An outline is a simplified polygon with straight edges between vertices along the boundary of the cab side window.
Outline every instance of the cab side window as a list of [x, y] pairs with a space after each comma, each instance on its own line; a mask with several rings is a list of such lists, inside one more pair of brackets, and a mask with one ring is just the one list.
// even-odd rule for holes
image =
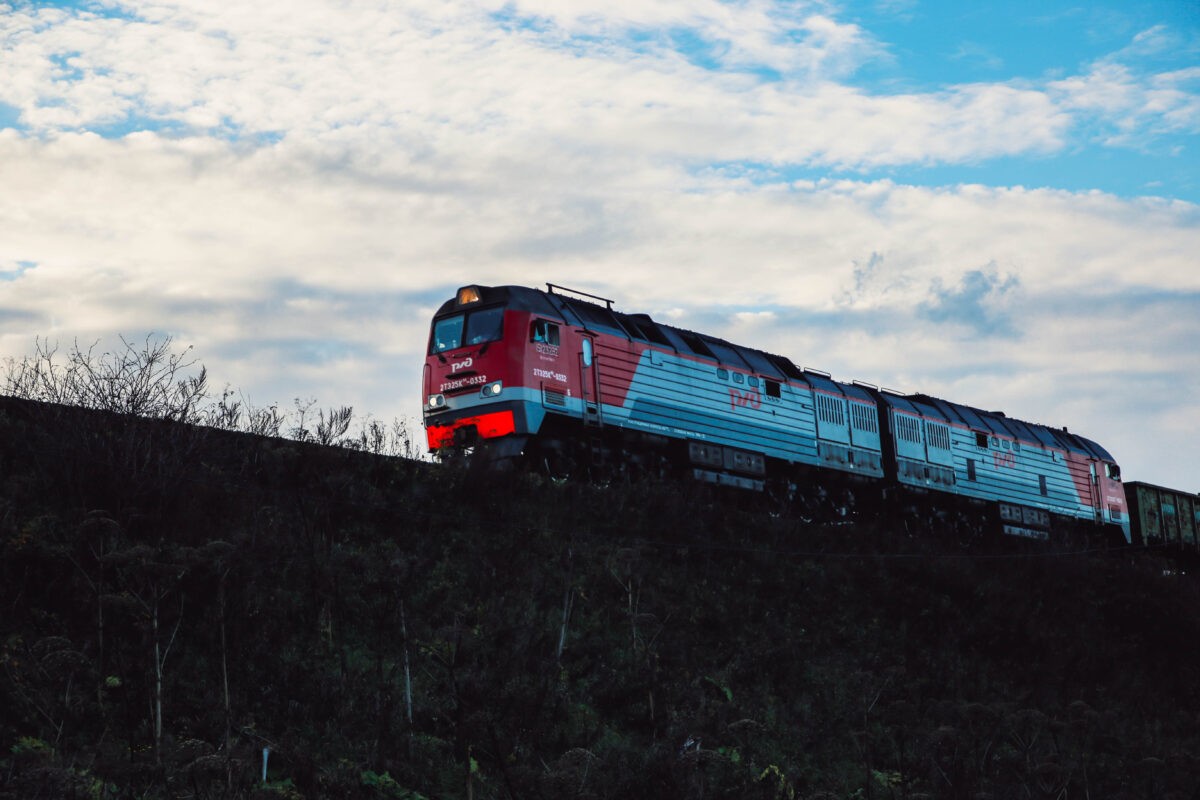
[[556, 346], [560, 344], [559, 335], [559, 326], [551, 322], [544, 320], [534, 320], [531, 327], [531, 331], [530, 342], [543, 343]]

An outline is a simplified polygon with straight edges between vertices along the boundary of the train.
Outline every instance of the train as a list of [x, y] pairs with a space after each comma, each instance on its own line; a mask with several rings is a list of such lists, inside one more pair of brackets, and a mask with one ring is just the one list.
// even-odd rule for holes
[[763, 493], [808, 513], [846, 514], [865, 507], [879, 507], [1030, 540], [1091, 531], [1127, 545], [1141, 537], [1149, 511], [1132, 515], [1118, 463], [1101, 444], [1064, 428], [1041, 425], [924, 394], [902, 393], [859, 381], [843, 382], [820, 370], [799, 367], [789, 358], [615, 309], [613, 300], [547, 283], [545, 287], [464, 285], [437, 309], [431, 322], [421, 396], [428, 448], [435, 454], [469, 451], [493, 462], [526, 461], [557, 475], [600, 468], [634, 475], [672, 471], [706, 483]]

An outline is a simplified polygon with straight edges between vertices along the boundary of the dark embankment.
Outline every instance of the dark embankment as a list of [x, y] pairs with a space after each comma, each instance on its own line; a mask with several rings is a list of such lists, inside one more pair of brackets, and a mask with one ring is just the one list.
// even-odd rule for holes
[[1200, 768], [1200, 594], [1192, 577], [1152, 557], [944, 543], [897, 532], [885, 521], [818, 527], [721, 502], [695, 486], [556, 486], [529, 476], [483, 476], [333, 448], [7, 401], [0, 403], [0, 797], [695, 798], [1196, 798]]

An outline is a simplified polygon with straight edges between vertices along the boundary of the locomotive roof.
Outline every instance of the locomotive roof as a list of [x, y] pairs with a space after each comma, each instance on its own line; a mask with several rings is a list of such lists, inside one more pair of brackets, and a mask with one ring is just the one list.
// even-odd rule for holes
[[[874, 402], [876, 396], [859, 385], [835, 381], [827, 374], [799, 368], [788, 358], [735, 344], [720, 338], [660, 323], [645, 314], [627, 314], [614, 310], [610, 301], [590, 295], [576, 296], [551, 291], [507, 285], [495, 287], [473, 286], [478, 292], [481, 305], [504, 305], [509, 308], [563, 318], [586, 329], [649, 342], [736, 369], [741, 369], [779, 380], [804, 381], [819, 390], [830, 391], [868, 402]], [[902, 395], [885, 392], [879, 395], [887, 403], [927, 417], [934, 417], [978, 431], [1113, 461], [1112, 456], [1098, 443], [1069, 431], [1007, 417], [1003, 412], [990, 412], [923, 394]], [[450, 313], [460, 307], [453, 298], [439, 307], [438, 316]]]
[[[657, 344], [689, 355], [696, 356], [736, 369], [741, 369], [779, 380], [801, 380], [806, 373], [785, 357], [731, 343], [720, 338], [660, 323], [645, 314], [626, 314], [613, 309], [610, 302], [600, 303], [568, 295], [519, 286], [473, 287], [479, 291], [481, 305], [504, 304], [509, 308], [562, 317], [586, 329]], [[453, 312], [458, 306], [454, 299], [442, 304], [437, 316]]]
[[952, 423], [965, 425], [974, 430], [1066, 451], [1073, 452], [1108, 461], [1114, 460], [1107, 450], [1094, 441], [1070, 432], [1065, 428], [1057, 428], [1016, 419], [998, 411], [987, 411], [923, 394], [917, 394], [899, 398], [887, 395], [889, 401], [900, 399], [908, 401], [925, 415], [942, 418]]

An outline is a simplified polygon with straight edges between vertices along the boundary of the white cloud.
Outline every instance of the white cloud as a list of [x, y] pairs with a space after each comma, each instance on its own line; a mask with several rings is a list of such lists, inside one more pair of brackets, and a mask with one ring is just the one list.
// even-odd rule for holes
[[705, 0], [689, 3], [637, 0], [613, 3], [608, 0], [520, 0], [502, 7], [515, 20], [546, 31], [546, 43], [562, 42], [561, 36], [573, 37], [575, 47], [592, 51], [586, 40], [600, 40], [604, 43], [596, 49], [646, 51], [648, 43], [687, 50], [697, 59], [737, 70], [769, 69], [795, 79], [827, 78], [851, 73], [865, 61], [881, 56], [880, 46], [856, 24], [838, 22], [823, 12], [825, 4], [816, 2], [779, 3], [761, 0], [733, 3]]
[[1137, 34], [1129, 46], [1091, 65], [1086, 73], [1051, 82], [1047, 87], [1048, 94], [1063, 110], [1080, 115], [1082, 122], [1093, 121], [1099, 125], [1104, 142], [1111, 145], [1138, 145], [1158, 135], [1179, 133], [1195, 135], [1200, 131], [1200, 68], [1188, 68], [1155, 73], [1140, 68], [1141, 59], [1180, 44], [1162, 25]]
[[[649, 158], [815, 164], [851, 169], [887, 165], [971, 162], [995, 156], [1058, 150], [1064, 146], [1074, 111], [1178, 129], [1194, 124], [1196, 96], [1180, 89], [1181, 76], [1137, 79], [1117, 63], [1043, 87], [1002, 84], [962, 85], [927, 94], [877, 95], [831, 82], [880, 50], [863, 31], [802, 5], [700, 3], [571, 4], [529, 1], [511, 5], [376, 3], [225, 6], [208, 4], [137, 6], [135, 19], [23, 7], [0, 19], [9, 80], [0, 87], [0, 101], [20, 109], [22, 124], [44, 135], [87, 126], [158, 127], [233, 137], [270, 133], [328, 146], [398, 151], [416, 158], [567, 146]], [[688, 63], [672, 34], [690, 29], [705, 42], [720, 42], [721, 72]], [[544, 20], [548, 29], [497, 25], [495, 11]], [[784, 81], [763, 80], [747, 68], [780, 69]]]

